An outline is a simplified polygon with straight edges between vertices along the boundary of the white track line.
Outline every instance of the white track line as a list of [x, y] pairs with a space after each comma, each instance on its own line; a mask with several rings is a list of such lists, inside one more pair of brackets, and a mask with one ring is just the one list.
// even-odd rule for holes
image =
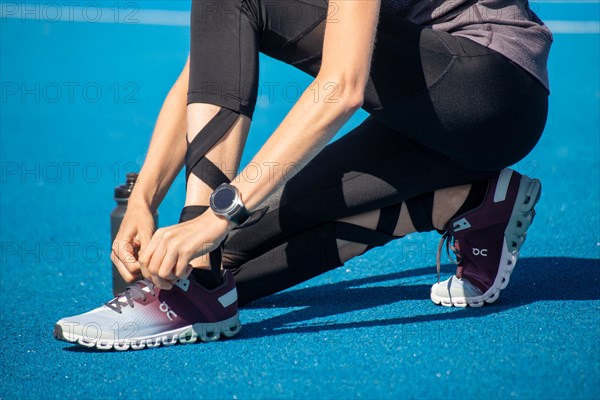
[[600, 34], [600, 22], [596, 21], [570, 21], [552, 20], [544, 21], [550, 29], [554, 34]]
[[[33, 7], [29, 9], [19, 9], [9, 8], [7, 3], [3, 3], [0, 12], [0, 21], [4, 22], [9, 19], [15, 20], [52, 23], [63, 22], [73, 23], [77, 22], [134, 25], [187, 27], [190, 23], [190, 15], [188, 11], [159, 10], [155, 9], [127, 10], [120, 10], [116, 13], [115, 9], [92, 7], [55, 7], [36, 3], [38, 7]], [[546, 20], [545, 22], [554, 34], [600, 34], [600, 22], [593, 21]], [[562, 0], [544, 0], [548, 3], [567, 3]], [[597, 1], [590, 1], [591, 4]]]
[[42, 4], [36, 3], [26, 6], [16, 3], [5, 3], [0, 5], [0, 21], [4, 23], [7, 19], [45, 23], [55, 23], [59, 22], [101, 24], [143, 25], [158, 26], [176, 26], [185, 27], [190, 25], [190, 11], [182, 11], [151, 9], [123, 9], [103, 8], [91, 6], [85, 7], [62, 6], [57, 3]]

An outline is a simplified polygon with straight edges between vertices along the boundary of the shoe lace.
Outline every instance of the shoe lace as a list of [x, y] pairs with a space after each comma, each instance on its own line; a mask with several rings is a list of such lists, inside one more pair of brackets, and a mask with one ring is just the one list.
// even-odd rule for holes
[[[460, 249], [460, 245], [458, 240], [454, 238], [453, 232], [446, 231], [442, 236], [439, 242], [436, 257], [436, 263], [437, 275], [438, 283], [440, 283], [441, 263], [441, 257], [442, 249], [445, 243], [447, 257], [449, 261], [454, 264], [459, 265], [461, 261]], [[455, 258], [452, 258], [450, 254], [450, 249], [453, 253]]]
[[123, 297], [129, 306], [133, 308], [134, 306], [134, 300], [139, 300], [146, 301], [146, 293], [143, 289], [144, 287], [148, 288], [149, 293], [153, 296], [155, 296], [154, 285], [150, 280], [143, 280], [138, 281], [133, 285], [128, 286], [122, 293], [117, 296], [112, 300], [104, 304], [120, 314], [122, 313], [121, 308], [126, 305], [120, 301]]

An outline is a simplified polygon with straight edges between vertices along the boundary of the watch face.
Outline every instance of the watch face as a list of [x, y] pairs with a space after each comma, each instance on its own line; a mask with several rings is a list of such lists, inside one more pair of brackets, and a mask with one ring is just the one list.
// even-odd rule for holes
[[236, 195], [235, 191], [231, 188], [227, 187], [223, 187], [217, 191], [214, 195], [213, 199], [213, 203], [215, 207], [218, 211], [224, 212], [228, 210], [233, 205]]

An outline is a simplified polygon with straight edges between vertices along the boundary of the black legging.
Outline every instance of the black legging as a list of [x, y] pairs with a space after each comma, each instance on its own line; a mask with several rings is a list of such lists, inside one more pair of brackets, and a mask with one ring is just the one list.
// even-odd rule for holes
[[[547, 92], [539, 82], [522, 69], [501, 55], [468, 39], [419, 26], [399, 17], [381, 14], [369, 81], [366, 89], [364, 108], [370, 115], [363, 123], [340, 139], [329, 145], [279, 191], [266, 201], [254, 223], [232, 233], [224, 246], [224, 267], [234, 269], [241, 305], [292, 286], [341, 265], [335, 239], [345, 239], [378, 246], [391, 240], [401, 204], [406, 201], [414, 224], [420, 230], [431, 229], [430, 215], [424, 219], [424, 211], [430, 212], [434, 190], [486, 179], [523, 158], [535, 146], [544, 128], [547, 114]], [[211, 103], [252, 118], [256, 100], [258, 80], [258, 53], [263, 52], [315, 76], [319, 71], [327, 5], [326, 0], [262, 0], [213, 1], [193, 0], [189, 103]], [[334, 221], [338, 219], [377, 209], [382, 210], [377, 230], [370, 233]]]

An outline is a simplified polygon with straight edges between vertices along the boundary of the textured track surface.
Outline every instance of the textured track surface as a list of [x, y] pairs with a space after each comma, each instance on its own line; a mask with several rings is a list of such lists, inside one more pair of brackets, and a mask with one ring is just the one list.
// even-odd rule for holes
[[[112, 189], [132, 165], [141, 163], [159, 106], [185, 59], [188, 36], [186, 27], [152, 26], [132, 23], [40, 22], [9, 19], [0, 21], [0, 70], [3, 87], [0, 120], [2, 173], [0, 230], [2, 246], [0, 290], [1, 330], [0, 398], [248, 398], [600, 398], [600, 333], [599, 122], [599, 34], [556, 34], [550, 65], [552, 86], [551, 109], [547, 130], [536, 150], [514, 168], [542, 180], [544, 193], [517, 268], [498, 302], [479, 309], [451, 309], [434, 306], [429, 299], [429, 286], [436, 281], [434, 262], [438, 235], [413, 235], [375, 251], [313, 281], [261, 301], [241, 311], [242, 332], [231, 340], [130, 352], [97, 352], [52, 339], [52, 328], [59, 318], [92, 309], [110, 298], [109, 214], [113, 206]], [[245, 159], [246, 163], [291, 105], [295, 86], [308, 84], [309, 79], [264, 57], [261, 67], [262, 82], [280, 83], [272, 98], [264, 84]], [[537, 9], [545, 19], [598, 21], [598, 3], [553, 3], [538, 4]], [[180, 177], [161, 209], [161, 226], [175, 223], [183, 202], [184, 184]], [[187, 2], [138, 2], [141, 8], [187, 7]], [[18, 95], [8, 95], [6, 84], [16, 84]], [[40, 95], [21, 93], [22, 84]], [[453, 268], [447, 264], [443, 272], [448, 276]], [[63, 90], [57, 99], [56, 85]]]

